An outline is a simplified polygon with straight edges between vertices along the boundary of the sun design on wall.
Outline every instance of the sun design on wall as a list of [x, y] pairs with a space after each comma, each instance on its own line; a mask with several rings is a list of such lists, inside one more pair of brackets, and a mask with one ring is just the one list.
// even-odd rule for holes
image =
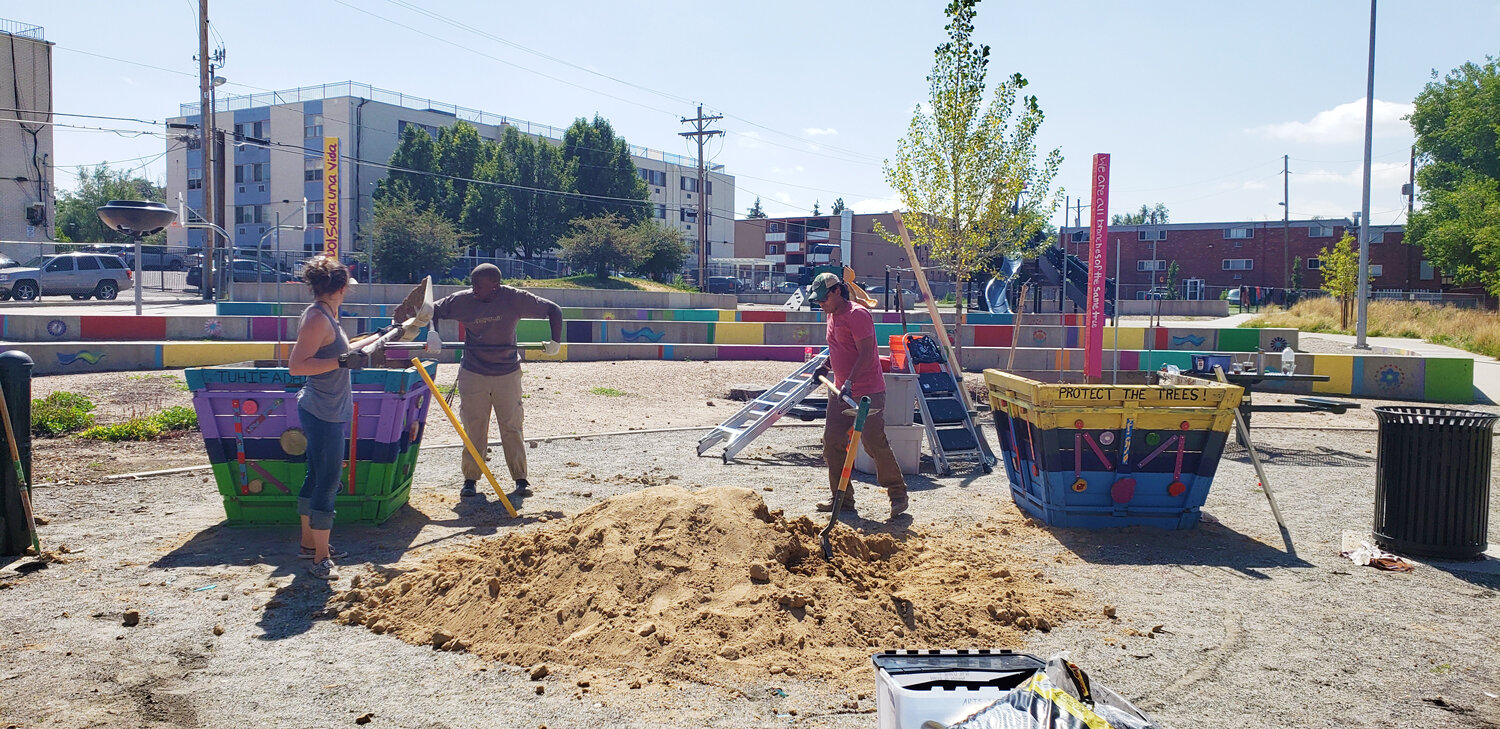
[[1376, 381], [1382, 387], [1389, 389], [1400, 387], [1404, 379], [1404, 373], [1397, 365], [1388, 365], [1383, 367], [1377, 372]]
[[1287, 339], [1278, 335], [1270, 340], [1270, 351], [1275, 352], [1279, 352], [1288, 347], [1289, 343]]

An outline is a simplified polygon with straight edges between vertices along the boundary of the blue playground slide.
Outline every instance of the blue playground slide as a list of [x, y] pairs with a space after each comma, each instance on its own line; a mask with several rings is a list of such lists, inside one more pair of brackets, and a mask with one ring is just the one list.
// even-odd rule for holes
[[1010, 287], [1017, 279], [1021, 264], [1019, 259], [1003, 258], [1000, 272], [991, 279], [985, 287], [984, 296], [989, 312], [999, 314], [1009, 314], [1014, 313], [1010, 305], [1007, 294]]

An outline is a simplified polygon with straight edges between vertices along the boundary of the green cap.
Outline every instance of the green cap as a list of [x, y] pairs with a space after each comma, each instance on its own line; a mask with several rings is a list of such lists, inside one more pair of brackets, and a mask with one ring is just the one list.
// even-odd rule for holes
[[823, 272], [816, 276], [809, 288], [809, 299], [814, 302], [821, 302], [827, 299], [830, 292], [841, 284], [842, 280], [835, 274], [830, 272]]

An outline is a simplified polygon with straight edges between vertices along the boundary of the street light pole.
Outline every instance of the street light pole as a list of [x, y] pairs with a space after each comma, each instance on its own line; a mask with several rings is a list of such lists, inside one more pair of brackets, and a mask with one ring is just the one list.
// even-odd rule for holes
[[1376, 16], [1376, 0], [1370, 0], [1370, 24], [1364, 145], [1362, 203], [1359, 231], [1359, 255], [1358, 260], [1356, 340], [1355, 349], [1370, 349], [1366, 341], [1369, 286], [1369, 244], [1373, 110]]

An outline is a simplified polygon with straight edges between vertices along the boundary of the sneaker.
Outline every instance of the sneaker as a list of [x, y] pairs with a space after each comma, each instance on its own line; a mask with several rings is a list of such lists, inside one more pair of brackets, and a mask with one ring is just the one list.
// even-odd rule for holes
[[[840, 508], [840, 512], [852, 512], [856, 510], [854, 500], [847, 494]], [[833, 500], [831, 497], [829, 501], [817, 503], [815, 507], [818, 512], [829, 513], [833, 511]]]
[[[298, 558], [311, 560], [315, 558], [315, 549], [306, 547], [299, 546]], [[329, 545], [329, 558], [342, 559], [350, 554], [346, 551], [341, 551], [332, 545]]]
[[894, 518], [907, 511], [909, 504], [908, 496], [904, 495], [890, 498], [890, 517]]
[[477, 496], [476, 484], [476, 480], [465, 480], [460, 492], [461, 497], [470, 497]]
[[320, 561], [315, 561], [309, 565], [307, 569], [310, 574], [317, 578], [331, 581], [339, 579], [338, 569], [331, 558]]
[[529, 486], [529, 481], [526, 479], [518, 479], [515, 483], [515, 494], [522, 496], [528, 496], [533, 495], [533, 493]]

